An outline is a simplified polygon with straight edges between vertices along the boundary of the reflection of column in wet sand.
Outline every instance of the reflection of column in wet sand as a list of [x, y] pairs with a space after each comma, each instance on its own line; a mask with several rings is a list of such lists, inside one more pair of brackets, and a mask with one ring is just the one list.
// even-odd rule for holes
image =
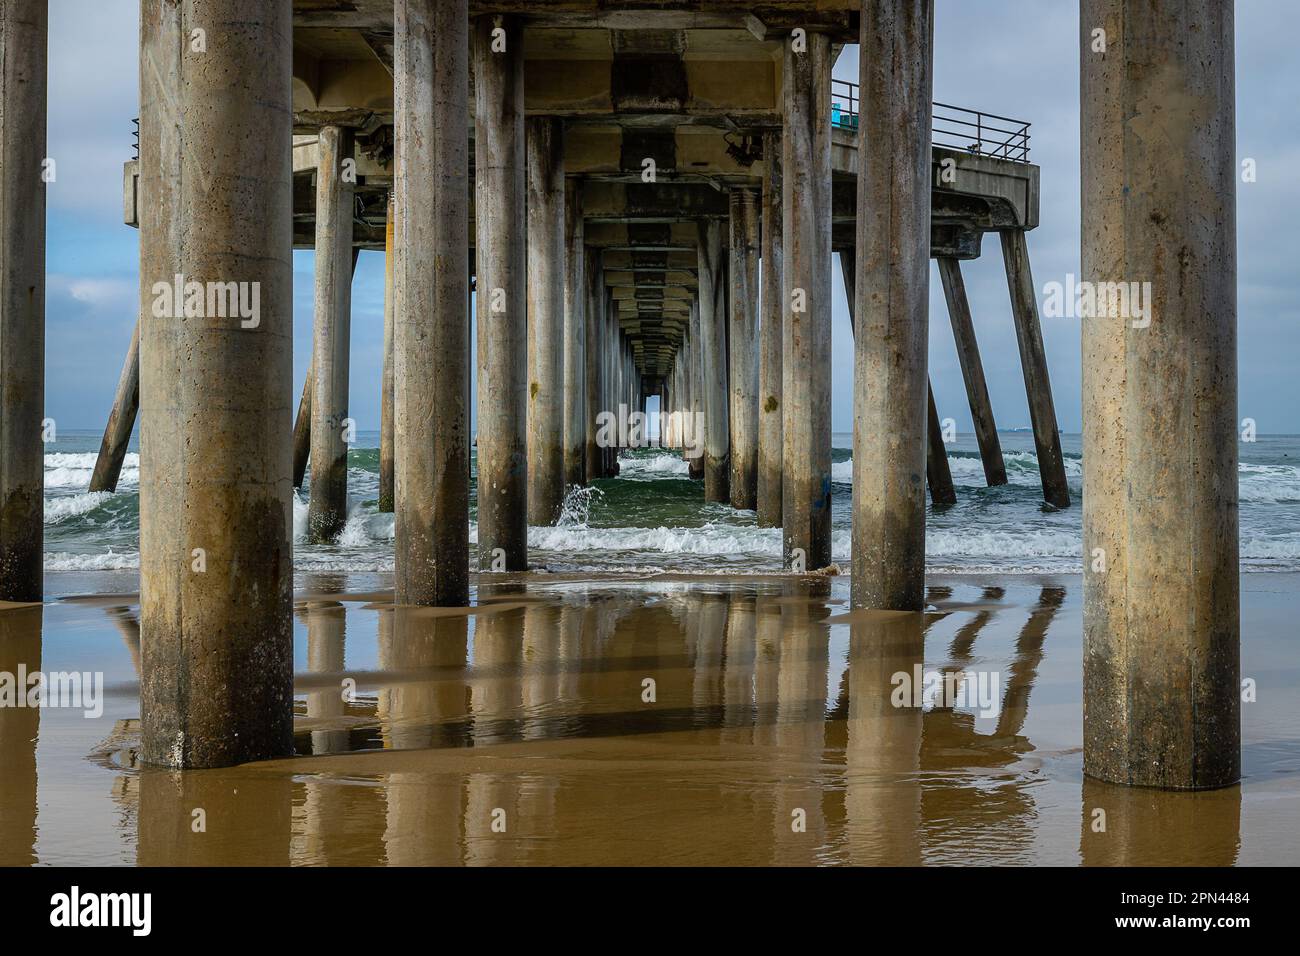
[[1089, 778], [1083, 778], [1080, 851], [1082, 864], [1092, 866], [1235, 866], [1240, 846], [1241, 787], [1236, 786], [1210, 791], [1169, 791], [1112, 785]]
[[[38, 707], [13, 706], [7, 701], [0, 708], [0, 866], [27, 866], [36, 863], [37, 777], [36, 751], [40, 712]], [[0, 610], [0, 671], [7, 680], [17, 681], [20, 669], [29, 674], [40, 671], [43, 607], [39, 606]], [[26, 697], [27, 687], [15, 684], [14, 693]]]
[[[306, 607], [307, 627], [307, 673], [312, 674], [328, 674], [341, 675], [344, 669], [346, 615], [344, 607], [340, 602], [310, 602]], [[328, 724], [345, 714], [342, 685], [328, 682], [323, 686], [314, 686], [306, 693], [306, 711], [309, 721]], [[311, 730], [312, 751], [314, 755], [345, 752], [349, 749], [349, 736], [346, 728], [326, 728]]]
[[[825, 744], [827, 689], [829, 658], [829, 628], [824, 619], [828, 612], [823, 604], [800, 601], [783, 601], [774, 622], [779, 629], [779, 652], [776, 685], [776, 721], [773, 739], [781, 754], [778, 759], [795, 765], [793, 772], [781, 773], [775, 788], [774, 823], [774, 862], [778, 864], [812, 864], [826, 842], [826, 823], [823, 808], [823, 789], [815, 769], [822, 763]], [[794, 811], [800, 811], [806, 831], [797, 833], [792, 827]], [[764, 622], [765, 636], [773, 621]]]
[[768, 597], [759, 597], [755, 603], [754, 707], [755, 715], [753, 742], [761, 747], [775, 745], [779, 670], [782, 639], [781, 603]]
[[907, 674], [909, 688], [915, 670], [923, 661], [923, 615], [919, 613], [859, 611], [850, 628], [849, 679], [845, 792], [846, 838], [851, 863], [862, 865], [920, 865], [921, 788], [918, 777], [923, 721], [922, 708], [912, 706], [911, 694], [901, 708], [893, 706], [894, 674]]
[[748, 742], [752, 736], [756, 627], [755, 595], [738, 590], [729, 596], [725, 629], [723, 686], [724, 724], [722, 739], [727, 742]]
[[[464, 741], [468, 693], [466, 674], [468, 643], [468, 619], [465, 615], [432, 616], [428, 610], [406, 606], [379, 612], [379, 664], [389, 674], [388, 685], [379, 692], [379, 710], [385, 748], [394, 749], [458, 746]], [[387, 811], [384, 838], [387, 862], [391, 866], [458, 865], [462, 862], [462, 821], [464, 809], [464, 784], [460, 776], [398, 772], [386, 776]]]
[[294, 785], [289, 774], [252, 773], [232, 770], [174, 771], [150, 768], [141, 772], [138, 820], [137, 865], [147, 866], [287, 866], [290, 862], [291, 811]]
[[581, 671], [581, 662], [583, 655], [585, 623], [589, 615], [589, 607], [567, 604], [561, 608], [560, 639], [558, 654], [559, 664], [557, 682], [557, 699], [563, 701], [568, 708], [575, 707]]
[[[975, 641], [980, 632], [992, 617], [995, 612], [990, 609], [979, 609], [956, 632], [950, 645], [949, 654], [950, 660], [955, 667], [947, 670], [960, 669], [971, 660]], [[1005, 589], [1000, 587], [988, 587], [983, 589], [983, 602], [999, 602], [1004, 597]]]
[[[294, 864], [331, 865], [373, 865], [383, 860], [383, 831], [384, 797], [381, 789], [371, 784], [308, 776], [301, 783], [302, 800], [294, 809], [292, 856]], [[306, 692], [307, 718], [325, 723], [325, 727], [311, 730], [312, 754], [343, 753], [350, 749], [349, 730], [336, 724], [347, 713], [342, 682], [345, 666], [346, 614], [344, 604], [332, 601], [309, 602], [305, 609], [307, 632], [307, 674], [329, 676]]]
[[107, 608], [107, 612], [120, 634], [133, 664], [133, 671], [138, 679], [141, 673], [141, 661], [140, 628], [137, 616], [126, 606]]
[[1018, 636], [1015, 656], [1010, 664], [1009, 675], [994, 736], [998, 738], [1016, 736], [1022, 731], [1027, 715], [1030, 693], [1037, 674], [1037, 669], [1043, 658], [1043, 644], [1051, 624], [1065, 597], [1065, 589], [1056, 587], [1042, 587], [1038, 602]]
[[715, 594], [703, 594], [696, 606], [695, 625], [687, 633], [694, 638], [693, 655], [694, 670], [692, 699], [697, 721], [709, 723], [722, 702], [722, 667], [728, 606], [726, 598]]
[[562, 609], [558, 604], [532, 604], [524, 610], [522, 645], [522, 675], [523, 737], [527, 740], [553, 736], [556, 723], [565, 716], [560, 694], [561, 680]]
[[[521, 660], [525, 614], [521, 608], [477, 615], [474, 624], [473, 657], [470, 682], [471, 692], [472, 735], [475, 747], [512, 740], [522, 708]], [[519, 862], [513, 852], [519, 838], [530, 831], [530, 821], [520, 818], [519, 781], [515, 776], [491, 773], [475, 773], [468, 776], [465, 818], [466, 863], [473, 865], [506, 864]], [[492, 831], [492, 823], [503, 818], [506, 829], [504, 833]]]

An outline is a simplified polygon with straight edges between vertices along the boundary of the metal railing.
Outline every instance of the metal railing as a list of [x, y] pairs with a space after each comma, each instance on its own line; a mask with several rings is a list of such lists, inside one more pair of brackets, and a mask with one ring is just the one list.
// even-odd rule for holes
[[[932, 110], [932, 145], [979, 155], [1025, 163], [1029, 162], [1030, 123], [980, 111], [934, 102]], [[831, 125], [840, 130], [856, 131], [859, 123], [859, 85], [848, 81], [832, 79]]]

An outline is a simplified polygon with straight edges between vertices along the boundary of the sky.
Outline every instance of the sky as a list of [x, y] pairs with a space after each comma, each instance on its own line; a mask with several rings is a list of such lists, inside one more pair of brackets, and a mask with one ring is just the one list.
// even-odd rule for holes
[[[103, 428], [137, 313], [138, 231], [122, 224], [122, 166], [133, 154], [133, 118], [138, 115], [138, 3], [133, 0], [50, 0], [49, 156], [56, 161], [56, 180], [48, 185], [46, 411], [64, 430]], [[1300, 433], [1300, 175], [1300, 60], [1293, 48], [1300, 31], [1300, 4], [1290, 0], [1238, 0], [1236, 23], [1237, 123], [1238, 160], [1254, 158], [1257, 180], [1238, 184], [1239, 416], [1254, 418], [1261, 433]], [[1031, 161], [1041, 167], [1040, 226], [1027, 235], [1032, 270], [1041, 305], [1044, 286], [1080, 272], [1079, 99], [1080, 25], [1074, 0], [935, 0], [935, 100], [1032, 122]], [[999, 242], [988, 236], [980, 259], [962, 264], [995, 418], [1002, 429], [1028, 426], [1029, 419]], [[366, 251], [360, 257], [353, 287], [350, 413], [361, 431], [378, 428], [383, 306], [383, 253]], [[959, 431], [970, 431], [970, 417], [937, 269], [931, 266], [930, 375], [940, 416], [955, 419]], [[1042, 318], [1042, 329], [1060, 427], [1068, 433], [1080, 430], [1080, 332], [1078, 319]], [[838, 265], [834, 262], [833, 431], [848, 432], [852, 422], [852, 340]], [[310, 251], [294, 252], [294, 403], [300, 392], [310, 353], [314, 257]], [[843, 51], [834, 75], [857, 82], [857, 48]]]

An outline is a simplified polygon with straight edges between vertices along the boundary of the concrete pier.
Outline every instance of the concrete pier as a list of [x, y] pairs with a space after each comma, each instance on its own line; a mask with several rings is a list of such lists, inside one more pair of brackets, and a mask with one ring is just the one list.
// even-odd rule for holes
[[478, 565], [483, 570], [521, 571], [527, 568], [527, 464], [526, 460], [527, 354], [524, 85], [523, 30], [515, 18], [483, 16], [474, 21], [474, 46], [476, 182], [478, 397]]
[[726, 295], [721, 223], [705, 219], [698, 224], [698, 267], [701, 362], [701, 379], [704, 391], [703, 408], [705, 419], [704, 488], [706, 501], [729, 502], [729, 400], [727, 384]]
[[105, 430], [88, 490], [92, 492], [104, 491], [115, 492], [139, 407], [139, 345], [140, 325], [137, 319], [115, 395], [113, 405]]
[[310, 484], [307, 529], [309, 541], [332, 541], [344, 527], [347, 516], [347, 442], [349, 382], [354, 174], [347, 174], [343, 163], [354, 158], [354, 135], [351, 129], [325, 125], [319, 132], [316, 203], [315, 306], [312, 369]]
[[919, 612], [924, 606], [925, 534], [925, 475], [928, 427], [927, 376], [932, 66], [933, 0], [865, 0], [861, 26], [860, 69], [862, 95], [857, 202], [853, 481], [852, 600], [858, 606]]
[[598, 443], [599, 433], [597, 417], [603, 406], [604, 318], [604, 277], [601, 250], [594, 247], [588, 247], [584, 258], [586, 291], [584, 324], [585, 334], [585, 350], [584, 359], [585, 375], [584, 388], [586, 399], [584, 413], [585, 451], [584, 471], [587, 482], [605, 477], [605, 462], [603, 450]]
[[557, 520], [563, 503], [565, 484], [564, 438], [564, 382], [566, 263], [566, 210], [564, 164], [564, 120], [551, 117], [534, 117], [527, 119], [527, 315], [528, 383], [527, 424], [528, 520], [531, 525], [551, 525]]
[[378, 510], [383, 513], [393, 513], [395, 498], [394, 443], [395, 428], [394, 409], [394, 357], [395, 339], [394, 320], [395, 306], [394, 297], [396, 205], [394, 192], [390, 190], [387, 207], [388, 212], [385, 227], [385, 269], [383, 351], [381, 376]]
[[926, 471], [932, 504], [938, 506], [951, 506], [957, 501], [946, 453], [946, 448], [942, 434], [942, 429], [935, 402], [932, 388], [927, 387], [928, 398]]
[[779, 132], [764, 135], [764, 175], [762, 184], [760, 306], [757, 522], [762, 527], [779, 527], [782, 523], [782, 475], [783, 463], [782, 420], [784, 412], [781, 401], [782, 391], [783, 314], [782, 211], [781, 139]]
[[585, 412], [586, 408], [586, 387], [585, 344], [586, 338], [585, 305], [587, 297], [585, 273], [586, 259], [581, 185], [576, 181], [568, 186], [565, 196], [564, 231], [565, 251], [563, 338], [563, 452], [564, 481], [566, 488], [586, 484], [585, 452], [586, 440]]
[[729, 294], [730, 325], [728, 339], [729, 359], [730, 497], [733, 508], [753, 510], [757, 508], [759, 390], [759, 258], [760, 248], [759, 195], [753, 190], [735, 189], [730, 193]]
[[987, 485], [993, 486], [1007, 484], [1006, 470], [990, 402], [959, 261], [948, 257], [940, 257], [937, 261], [966, 390], [974, 428], [980, 452]]
[[1079, 16], [1083, 30], [1104, 27], [1110, 38], [1105, 56], [1082, 52], [1082, 281], [1150, 283], [1149, 312], [1143, 319], [1110, 306], [1105, 315], [1083, 318], [1084, 616], [1084, 772], [1114, 783], [1170, 789], [1205, 789], [1232, 785], [1240, 776], [1240, 720], [1236, 298], [1234, 15], [1232, 5], [1206, 0], [1083, 0]]
[[[468, 153], [469, 24], [466, 0], [398, 0], [395, 38], [397, 119], [394, 315], [395, 507], [395, 592], [398, 603], [429, 605], [462, 605], [468, 600], [468, 359], [469, 242]], [[480, 310], [488, 297], [479, 292]]]
[[309, 360], [292, 432], [292, 483], [295, 488], [302, 488], [310, 455], [311, 429], [311, 407], [314, 388], [314, 374], [313, 363]]
[[0, 413], [0, 601], [39, 601], [43, 593], [43, 442], [45, 339], [45, 189], [48, 9], [46, 0], [7, 0], [0, 15], [0, 378], [4, 392]]
[[703, 345], [698, 296], [691, 301], [689, 317], [689, 336], [691, 343], [691, 402], [690, 411], [696, 432], [693, 440], [697, 453], [688, 459], [688, 474], [691, 480], [703, 481], [704, 475], [704, 464], [706, 456], [707, 415], [705, 415]]
[[1059, 508], [1069, 507], [1070, 499], [1038, 313], [1035, 288], [1031, 272], [1024, 231], [1016, 229], [1001, 232], [1001, 241], [1036, 448], [1045, 501]]
[[[292, 754], [292, 539], [290, 434], [292, 313], [291, 4], [288, 0], [145, 0], [141, 12], [140, 191], [141, 292], [145, 301], [157, 303], [156, 287], [173, 292], [177, 274], [188, 284], [238, 284], [239, 298], [257, 314], [176, 314], [174, 299], [144, 313], [140, 344], [142, 412], [140, 508], [143, 761], [177, 769], [211, 767]], [[190, 54], [189, 32], [201, 23], [206, 30], [207, 52]]]
[[784, 55], [783, 208], [783, 457], [783, 557], [786, 568], [814, 570], [831, 564], [831, 381], [826, 373], [830, 362], [832, 306], [831, 271], [831, 159], [830, 84], [833, 59], [830, 39], [812, 32], [805, 37], [806, 51], [796, 50], [792, 39], [786, 39]]

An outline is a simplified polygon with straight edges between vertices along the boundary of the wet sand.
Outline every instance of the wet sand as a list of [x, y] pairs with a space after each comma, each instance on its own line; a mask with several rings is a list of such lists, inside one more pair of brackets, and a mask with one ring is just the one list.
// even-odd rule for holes
[[[1243, 784], [1200, 794], [1129, 790], [1084, 780], [1081, 769], [1081, 585], [1077, 577], [932, 576], [925, 615], [850, 611], [847, 578], [795, 579], [770, 576], [496, 576], [475, 589], [470, 610], [395, 608], [384, 575], [302, 575], [295, 610], [296, 757], [218, 771], [175, 772], [137, 767], [139, 645], [137, 583], [130, 573], [48, 574], [45, 607], [0, 607], [0, 670], [102, 671], [106, 687], [101, 718], [62, 708], [0, 708], [0, 864], [284, 865], [525, 864], [1205, 864], [1295, 864], [1300, 858], [1300, 668], [1295, 651], [1300, 575], [1243, 575], [1243, 674], [1258, 682], [1258, 701], [1243, 705]], [[956, 675], [899, 701], [899, 676]]]

